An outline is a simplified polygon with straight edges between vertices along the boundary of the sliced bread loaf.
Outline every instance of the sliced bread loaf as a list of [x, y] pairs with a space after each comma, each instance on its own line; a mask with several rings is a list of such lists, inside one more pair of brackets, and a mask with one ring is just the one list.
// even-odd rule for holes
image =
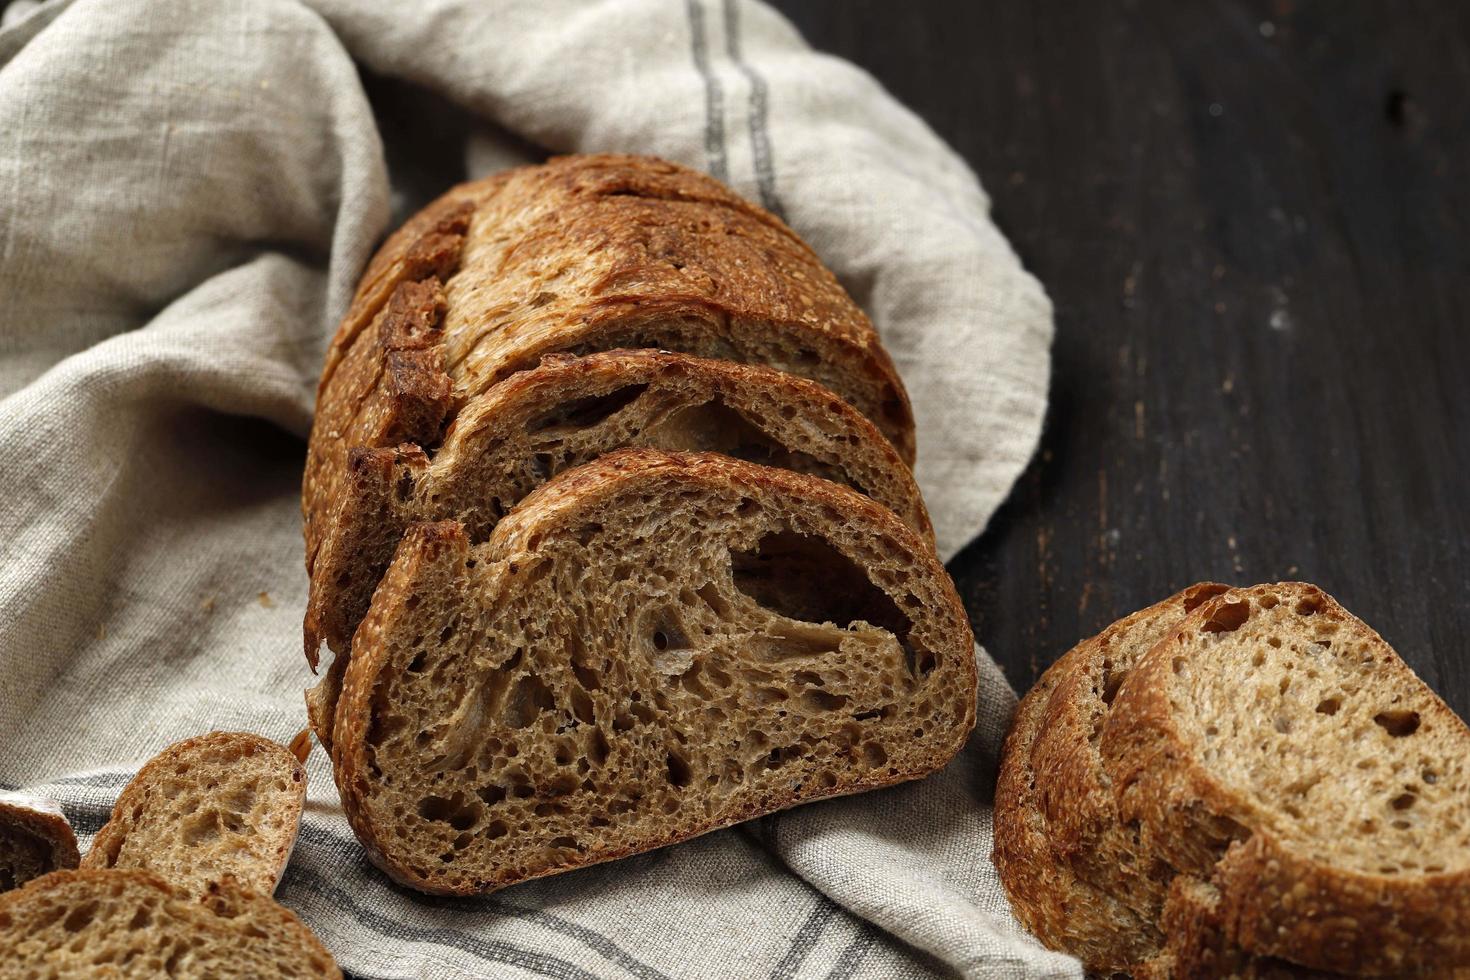
[[78, 867], [79, 855], [76, 837], [63, 812], [52, 801], [26, 793], [0, 791], [0, 892], [7, 891], [54, 870]]
[[297, 836], [305, 795], [306, 776], [301, 763], [282, 745], [250, 733], [214, 732], [173, 744], [144, 766], [120, 794], [109, 821], [99, 832], [81, 866], [88, 868], [145, 868], [158, 873], [185, 890], [204, 895], [214, 883], [230, 875], [246, 888], [268, 895], [273, 892], [287, 864]]
[[352, 488], [342, 496], [311, 570], [311, 591], [304, 631], [308, 658], [314, 662], [321, 639], [344, 654], [399, 540], [409, 523], [449, 519], [462, 522], [473, 540], [483, 540], [508, 509], [551, 476], [625, 445], [678, 450], [708, 450], [816, 475], [853, 487], [892, 509], [929, 540], [933, 532], [911, 472], [890, 444], [862, 414], [818, 384], [768, 368], [646, 349], [579, 356], [557, 355], [496, 385], [460, 412], [432, 461], [415, 446], [359, 451], [351, 458]]
[[649, 157], [584, 156], [559, 159], [453, 189], [391, 240], [370, 267], [332, 345], [322, 377], [304, 481], [303, 499], [309, 570], [340, 495], [350, 488], [349, 452], [411, 443], [434, 447], [459, 408], [513, 373], [533, 368], [549, 352], [587, 353], [618, 348], [655, 348], [772, 367], [817, 381], [851, 403], [882, 431], [909, 464], [915, 452], [912, 412], [896, 371], [871, 324], [813, 253], [783, 222], [703, 174]]
[[1146, 844], [1180, 872], [1208, 882], [1219, 891], [1218, 918], [1224, 939], [1247, 953], [1285, 958], [1318, 969], [1370, 974], [1445, 973], [1470, 961], [1470, 730], [1408, 668], [1381, 637], [1313, 585], [1286, 583], [1232, 591], [1205, 602], [1134, 667], [1105, 720], [1100, 745], [1123, 821], [1139, 821]]
[[795, 804], [917, 778], [941, 766], [960, 748], [974, 722], [976, 677], [970, 628], [952, 585], [924, 538], [874, 501], [829, 481], [720, 456], [628, 449], [562, 474], [529, 497], [477, 547], [457, 522], [415, 526], [404, 539], [357, 635], [334, 717], [333, 761], [346, 814], [374, 861], [403, 883], [434, 893], [472, 893], [654, 848]]
[[1202, 603], [1228, 590], [1223, 584], [1199, 583], [1119, 621], [1079, 647], [1076, 659], [1061, 670], [1043, 713], [1031, 753], [1040, 808], [1045, 817], [1046, 835], [1057, 858], [1070, 864], [1077, 874], [1124, 902], [1150, 922], [1158, 921], [1172, 870], [1140, 844], [1138, 828], [1119, 820], [1113, 791], [1098, 746], [1103, 725], [1114, 700], [1136, 662]]
[[266, 897], [240, 888], [231, 878], [213, 885], [203, 901], [146, 870], [61, 870], [0, 896], [0, 978], [145, 978], [168, 977], [183, 980], [235, 980], [341, 978], [329, 953], [293, 913]]
[[993, 859], [1015, 915], [1047, 947], [1079, 957], [1090, 972], [1105, 975], [1128, 971], [1133, 965], [1151, 960], [1159, 953], [1162, 939], [1155, 920], [1140, 915], [1116, 896], [1082, 878], [1054, 851], [1039, 797], [1043, 787], [1032, 765], [1034, 747], [1043, 733], [1043, 723], [1058, 683], [1070, 678], [1089, 661], [1091, 641], [1084, 641], [1051, 666], [1020, 701], [1004, 744], [995, 797]]

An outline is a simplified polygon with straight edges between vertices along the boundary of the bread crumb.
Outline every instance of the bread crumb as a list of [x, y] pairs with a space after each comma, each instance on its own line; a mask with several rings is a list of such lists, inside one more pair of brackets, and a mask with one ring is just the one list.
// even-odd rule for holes
[[213, 612], [215, 605], [215, 598], [212, 596], [207, 596], [199, 603], [199, 610], [206, 615]]
[[261, 607], [268, 609], [274, 608], [276, 604], [267, 591], [261, 591], [258, 595], [258, 601]]

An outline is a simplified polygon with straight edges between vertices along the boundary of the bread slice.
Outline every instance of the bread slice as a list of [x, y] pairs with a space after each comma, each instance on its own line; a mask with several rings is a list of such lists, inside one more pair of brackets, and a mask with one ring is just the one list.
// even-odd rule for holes
[[304, 632], [308, 659], [314, 663], [321, 640], [344, 654], [401, 536], [409, 523], [447, 519], [462, 521], [473, 540], [484, 540], [501, 516], [549, 477], [626, 445], [678, 450], [708, 450], [816, 475], [856, 488], [889, 507], [932, 543], [932, 528], [912, 475], [890, 444], [864, 416], [819, 384], [768, 368], [648, 350], [625, 350], [578, 357], [557, 354], [493, 387], [460, 413], [432, 461], [415, 446], [360, 451], [351, 459], [352, 488], [340, 501], [314, 565]]
[[1019, 921], [1049, 948], [1079, 957], [1090, 972], [1105, 976], [1128, 971], [1133, 965], [1149, 961], [1160, 952], [1162, 938], [1154, 920], [1140, 914], [1116, 896], [1082, 878], [1054, 852], [1039, 797], [1042, 784], [1032, 764], [1035, 745], [1044, 732], [1043, 723], [1058, 686], [1089, 662], [1091, 641], [1083, 641], [1045, 671], [1018, 705], [1003, 747], [995, 798], [993, 859], [1012, 908]]
[[1225, 940], [1248, 953], [1286, 958], [1315, 969], [1374, 974], [1443, 972], [1470, 964], [1470, 730], [1409, 669], [1382, 638], [1313, 585], [1285, 583], [1231, 591], [1198, 607], [1171, 637], [1153, 648], [1131, 672], [1104, 724], [1100, 746], [1123, 821], [1139, 821], [1146, 843], [1179, 871], [1212, 884], [1219, 892], [1219, 918]]
[[976, 683], [972, 636], [958, 596], [927, 542], [884, 507], [848, 489], [817, 478], [716, 455], [626, 449], [562, 474], [528, 498], [477, 547], [457, 522], [415, 526], [404, 540], [357, 634], [335, 718], [332, 761], [345, 812], [372, 859], [399, 881], [428, 892], [470, 894], [662, 846], [792, 805], [918, 778], [950, 760], [974, 724]]
[[341, 978], [331, 956], [299, 918], [270, 899], [241, 888], [231, 878], [213, 885], [203, 901], [146, 870], [60, 870], [0, 897], [0, 978], [150, 978], [167, 976], [181, 980], [257, 980], [261, 978]]
[[24, 793], [0, 791], [0, 892], [7, 891], [54, 870], [78, 867], [79, 853], [76, 837], [63, 812], [50, 800]]
[[145, 765], [120, 794], [108, 823], [99, 831], [81, 866], [88, 868], [147, 868], [196, 894], [206, 894], [211, 884], [229, 876], [248, 889], [268, 895], [273, 892], [287, 864], [297, 836], [305, 796], [306, 778], [303, 766], [284, 746], [251, 733], [214, 732], [173, 744]]
[[1041, 718], [1031, 752], [1038, 800], [1054, 856], [1070, 865], [1078, 875], [1113, 895], [1149, 922], [1158, 922], [1172, 870], [1140, 844], [1138, 828], [1120, 821], [1112, 788], [1097, 744], [1113, 701], [1137, 661], [1202, 603], [1227, 591], [1227, 586], [1201, 582], [1117, 622], [1078, 647], [1075, 658], [1059, 675]]
[[513, 373], [533, 368], [548, 353], [587, 353], [618, 348], [654, 348], [773, 367], [817, 381], [844, 398], [875, 423], [910, 465], [915, 451], [912, 411], [896, 371], [871, 324], [807, 245], [778, 219], [703, 174], [652, 158], [574, 155], [453, 189], [389, 242], [370, 268], [333, 342], [323, 374], [305, 474], [303, 499], [309, 571], [338, 498], [351, 481], [346, 467], [351, 450], [392, 447], [407, 441], [431, 449], [459, 408]]

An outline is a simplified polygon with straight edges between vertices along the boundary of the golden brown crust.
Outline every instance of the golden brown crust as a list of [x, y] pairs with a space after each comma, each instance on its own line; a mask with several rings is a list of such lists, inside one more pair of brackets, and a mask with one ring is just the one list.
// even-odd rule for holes
[[974, 721], [975, 668], [967, 619], [953, 586], [925, 542], [888, 510], [848, 489], [818, 479], [712, 454], [663, 453], [643, 448], [618, 451], [560, 475], [531, 495], [497, 527], [489, 542], [475, 551], [473, 557], [503, 577], [533, 542], [574, 521], [575, 514], [616, 493], [632, 493], [642, 486], [733, 485], [754, 496], [779, 495], [806, 509], [837, 514], [850, 526], [871, 528], [871, 539], [926, 564], [941, 597], [939, 606], [924, 610], [933, 623], [943, 623], [956, 657], [953, 690], [972, 692], [962, 722], [933, 743], [922, 764], [903, 769], [851, 770], [826, 789], [810, 785], [761, 799], [688, 832], [651, 837], [633, 846], [591, 848], [573, 862], [532, 869], [504, 868], [487, 871], [470, 885], [453, 884], [418, 873], [396, 854], [403, 844], [384, 835], [392, 828], [379, 827], [368, 803], [376, 789], [377, 765], [368, 744], [388, 664], [385, 634], [422, 597], [444, 587], [440, 570], [461, 568], [471, 559], [470, 542], [462, 526], [454, 522], [415, 525], [404, 538], [356, 635], [334, 721], [333, 762], [345, 813], [372, 860], [400, 882], [425, 891], [448, 894], [473, 893], [649, 850], [809, 800], [858, 792], [919, 777], [946, 763], [959, 749]]
[[[450, 519], [464, 521], [478, 540], [487, 535], [496, 515], [517, 504], [531, 476], [527, 460], [544, 459], [545, 476], [622, 445], [674, 449], [714, 449], [812, 473], [854, 486], [892, 509], [932, 543], [932, 527], [910, 470], [872, 423], [845, 402], [816, 383], [768, 368], [652, 350], [620, 350], [577, 357], [554, 354], [533, 369], [510, 376], [461, 411], [446, 433], [433, 465], [417, 446], [351, 451], [340, 500], [310, 570], [312, 588], [303, 630], [308, 658], [314, 657], [322, 639], [342, 656], [402, 532], [411, 522]], [[563, 426], [541, 421], [561, 410], [610, 398], [620, 411], [638, 412], [638, 419], [592, 439], [588, 422]], [[620, 393], [641, 391], [636, 406], [616, 401]]]
[[1040, 775], [1032, 766], [1035, 743], [1043, 730], [1043, 722], [1059, 684], [1065, 683], [1088, 659], [1091, 641], [1083, 641], [1044, 672], [1019, 704], [1003, 747], [994, 808], [994, 862], [1017, 919], [1047, 947], [1079, 957], [1090, 971], [1105, 974], [1125, 971], [1157, 954], [1161, 938], [1152, 920], [1141, 916], [1113, 895], [1079, 877], [1053, 849], [1039, 799]]
[[[1258, 955], [1285, 957], [1317, 969], [1382, 974], [1437, 970], [1470, 964], [1470, 878], [1464, 870], [1435, 874], [1372, 874], [1333, 862], [1314, 860], [1284, 838], [1271, 816], [1201, 763], [1200, 752], [1181, 727], [1171, 690], [1179, 671], [1196, 651], [1188, 641], [1197, 634], [1237, 629], [1255, 603], [1292, 603], [1345, 626], [1333, 643], [1361, 640], [1371, 646], [1385, 671], [1411, 673], [1379, 636], [1316, 587], [1296, 582], [1229, 591], [1197, 608], [1168, 639], [1154, 647], [1132, 672], [1104, 726], [1101, 748], [1123, 820], [1139, 820], [1146, 843], [1181, 873], [1210, 881], [1220, 890], [1221, 928], [1230, 943]], [[1470, 744], [1464, 723], [1426, 688], [1417, 692], [1424, 720]]]
[[1218, 583], [1198, 583], [1112, 624], [1095, 637], [1078, 646], [1072, 667], [1061, 673], [1041, 719], [1030, 757], [1036, 774], [1038, 801], [1055, 856], [1069, 863], [1079, 876], [1107, 891], [1149, 921], [1157, 921], [1171, 872], [1154, 856], [1143, 849], [1133, 830], [1119, 819], [1112, 787], [1096, 742], [1111, 702], [1138, 659], [1201, 603], [1228, 590]]
[[[309, 571], [326, 528], [343, 495], [348, 452], [394, 446], [408, 436], [430, 449], [455, 407], [515, 372], [533, 368], [544, 354], [628, 347], [660, 347], [766, 364], [820, 381], [853, 403], [879, 427], [909, 465], [914, 457], [913, 419], [907, 395], [871, 324], [806, 245], [778, 220], [706, 176], [656, 159], [607, 155], [561, 158], [453, 189], [392, 236], [370, 266], [330, 348], [322, 377], [302, 493]], [[405, 325], [411, 326], [412, 352], [399, 346]]]

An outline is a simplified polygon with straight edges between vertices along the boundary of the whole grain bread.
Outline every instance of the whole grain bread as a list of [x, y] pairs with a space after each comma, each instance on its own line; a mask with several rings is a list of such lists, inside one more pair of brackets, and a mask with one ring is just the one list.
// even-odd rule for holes
[[1056, 683], [1040, 720], [1038, 733], [1031, 750], [1038, 799], [1053, 853], [1084, 879], [1113, 895], [1149, 922], [1157, 922], [1173, 871], [1140, 843], [1138, 829], [1119, 819], [1113, 791], [1098, 747], [1101, 731], [1113, 702], [1137, 661], [1203, 602], [1228, 590], [1223, 584], [1199, 583], [1115, 623], [1079, 647], [1072, 661], [1055, 669]]
[[892, 363], [870, 323], [816, 256], [783, 222], [701, 173], [651, 158], [603, 155], [565, 157], [454, 188], [391, 238], [371, 264], [330, 348], [320, 387], [303, 489], [309, 571], [341, 494], [350, 492], [349, 455], [352, 450], [437, 445], [459, 407], [516, 372], [532, 368], [549, 352], [587, 353], [618, 348], [655, 348], [773, 367], [819, 382], [850, 402], [881, 429], [908, 464], [915, 450], [911, 407]]
[[974, 722], [976, 683], [972, 636], [957, 594], [926, 540], [886, 509], [856, 492], [821, 479], [717, 455], [625, 449], [562, 474], [531, 495], [477, 547], [457, 522], [416, 525], [404, 539], [357, 635], [334, 720], [333, 761], [345, 812], [372, 859], [399, 881], [433, 893], [473, 893], [651, 849], [795, 804], [913, 779], [944, 765], [960, 747]]
[[284, 871], [296, 840], [305, 796], [305, 768], [287, 748], [257, 735], [238, 732], [214, 732], [176, 743], [148, 762], [121, 792], [108, 823], [99, 831], [81, 866], [88, 868], [146, 868], [195, 894], [207, 894], [212, 884], [230, 876], [244, 888], [271, 895]]
[[0, 892], [7, 891], [52, 871], [78, 867], [79, 853], [75, 834], [61, 809], [52, 801], [26, 793], [0, 791]]
[[244, 889], [230, 878], [213, 885], [203, 900], [146, 870], [60, 870], [0, 896], [0, 980], [46, 978], [178, 978], [184, 980], [299, 980], [342, 977], [331, 956], [299, 918], [269, 898]]
[[1179, 872], [1209, 883], [1218, 893], [1218, 926], [1227, 942], [1250, 954], [1284, 958], [1314, 969], [1381, 975], [1445, 973], [1470, 964], [1470, 732], [1379, 636], [1314, 585], [1283, 583], [1232, 591], [1205, 602], [1133, 668], [1104, 723], [1100, 746], [1123, 821], [1139, 821], [1145, 843]]
[[1044, 672], [1019, 704], [1003, 746], [993, 814], [994, 838], [993, 861], [1017, 919], [1047, 947], [1079, 957], [1091, 973], [1106, 975], [1129, 971], [1134, 965], [1152, 961], [1160, 952], [1162, 938], [1154, 919], [1141, 915], [1115, 895], [1079, 876], [1054, 850], [1040, 800], [1041, 782], [1032, 764], [1035, 745], [1044, 732], [1043, 722], [1059, 681], [1069, 678], [1090, 659], [1092, 641], [1081, 642]]
[[[707, 450], [820, 476], [853, 487], [888, 506], [932, 543], [932, 528], [911, 472], [889, 443], [865, 417], [821, 385], [769, 368], [649, 350], [625, 350], [583, 356], [555, 355], [491, 388], [459, 413], [431, 462], [423, 450], [411, 445], [353, 453], [350, 490], [342, 495], [313, 566], [304, 635], [308, 659], [314, 663], [322, 639], [342, 657], [401, 536], [410, 523], [450, 519], [462, 522], [473, 540], [483, 540], [506, 512], [549, 477], [623, 446], [643, 446], [675, 450]], [[317, 725], [318, 736], [329, 741], [329, 732]]]

